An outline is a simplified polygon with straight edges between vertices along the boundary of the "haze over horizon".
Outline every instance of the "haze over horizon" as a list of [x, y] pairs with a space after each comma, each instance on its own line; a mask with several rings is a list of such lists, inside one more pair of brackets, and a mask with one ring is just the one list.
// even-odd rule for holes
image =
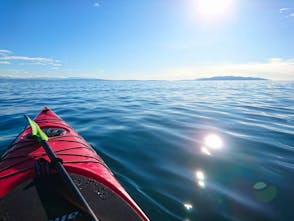
[[33, 1], [1, 0], [0, 5], [0, 27], [2, 31], [0, 38], [0, 77], [12, 77], [31, 78], [48, 77], [52, 78], [63, 77], [139, 80], [149, 79], [160, 80], [181, 80], [230, 75], [249, 77], [259, 77], [274, 80], [294, 80], [294, 1], [286, 0], [262, 0], [256, 1], [234, 0], [164, 0], [142, 1], [131, 0], [125, 1], [111, 0], [89, 1], [91, 0], [63, 1], [52, 0], [47, 2]]

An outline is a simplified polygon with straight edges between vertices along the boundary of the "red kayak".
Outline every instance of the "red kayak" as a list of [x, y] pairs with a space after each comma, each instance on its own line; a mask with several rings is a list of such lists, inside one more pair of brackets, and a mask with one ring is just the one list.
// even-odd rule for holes
[[[3, 155], [0, 162], [0, 220], [47, 220], [54, 221], [77, 220], [88, 220], [83, 212], [82, 206], [77, 201], [54, 166], [52, 161], [45, 150], [32, 134], [32, 128], [28, 125], [19, 135]], [[147, 217], [139, 207], [115, 178], [110, 170], [103, 161], [86, 141], [66, 123], [51, 110], [46, 107], [37, 115], [34, 121], [38, 124], [48, 137], [48, 143], [60, 161], [91, 208], [98, 220], [107, 221], [123, 220], [132, 221], [149, 221]]]

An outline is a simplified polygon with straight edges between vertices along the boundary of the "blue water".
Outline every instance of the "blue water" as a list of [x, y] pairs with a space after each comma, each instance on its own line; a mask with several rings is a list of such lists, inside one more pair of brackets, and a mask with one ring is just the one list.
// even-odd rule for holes
[[152, 220], [164, 221], [245, 220], [293, 220], [294, 212], [294, 82], [250, 81], [212, 81], [208, 82], [192, 81], [111, 81], [85, 80], [2, 80], [0, 82], [0, 149], [1, 153], [26, 124], [24, 113], [34, 117], [46, 104], [79, 132], [89, 143], [93, 145], [124, 187]]

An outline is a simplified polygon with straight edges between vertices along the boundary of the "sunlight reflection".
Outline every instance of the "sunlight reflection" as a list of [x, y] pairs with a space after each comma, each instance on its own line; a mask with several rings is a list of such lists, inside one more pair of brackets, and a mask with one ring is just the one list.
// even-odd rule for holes
[[211, 155], [211, 154], [207, 148], [206, 147], [202, 147], [201, 150], [201, 152], [209, 156]]
[[204, 138], [204, 142], [205, 146], [211, 149], [221, 149], [223, 146], [223, 142], [221, 138], [220, 137], [220, 136], [213, 134], [211, 134], [209, 135]]
[[208, 134], [208, 135], [204, 137], [203, 142], [203, 146], [201, 146], [201, 152], [206, 155], [211, 156], [215, 150], [216, 151], [222, 149], [224, 145], [223, 142], [222, 138], [219, 135], [215, 134]]
[[196, 176], [197, 182], [199, 187], [204, 189], [206, 187], [205, 180], [205, 176], [203, 172], [204, 171], [199, 170], [198, 171], [197, 170], [195, 174]]
[[200, 180], [204, 180], [205, 178], [204, 173], [201, 171], [197, 171], [196, 174], [197, 179]]
[[206, 187], [205, 182], [201, 180], [199, 180], [198, 183], [199, 187], [204, 188]]
[[184, 207], [185, 207], [187, 211], [191, 211], [193, 207], [190, 203], [184, 203]]

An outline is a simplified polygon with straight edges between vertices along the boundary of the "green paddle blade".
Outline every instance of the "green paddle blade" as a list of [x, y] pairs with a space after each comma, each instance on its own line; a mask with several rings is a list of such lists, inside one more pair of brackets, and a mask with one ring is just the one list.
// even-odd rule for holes
[[25, 116], [29, 123], [32, 129], [32, 135], [38, 137], [39, 140], [44, 141], [48, 141], [48, 137], [41, 129], [38, 124], [29, 117], [26, 114]]

